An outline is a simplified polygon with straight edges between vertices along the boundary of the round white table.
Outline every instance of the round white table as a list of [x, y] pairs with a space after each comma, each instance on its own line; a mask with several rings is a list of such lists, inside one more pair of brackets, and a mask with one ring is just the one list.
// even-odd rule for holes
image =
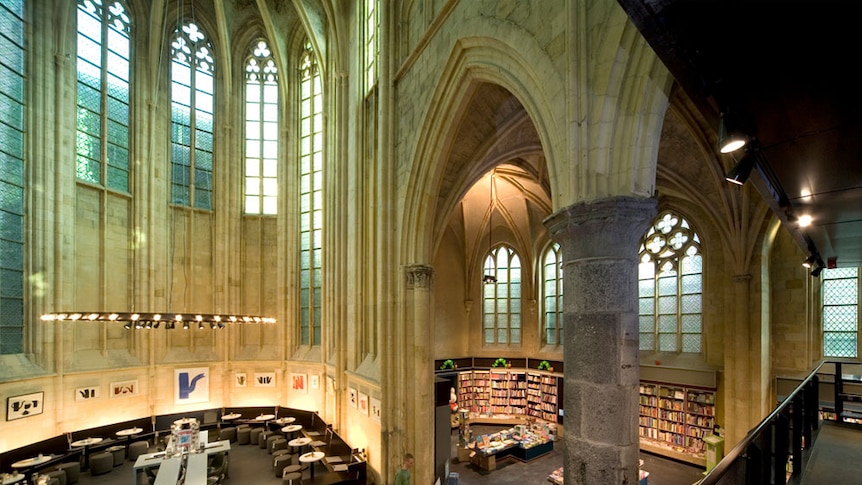
[[241, 413], [230, 413], [232, 414], [227, 414], [222, 416], [222, 420], [225, 421], [231, 421], [237, 419], [241, 417]]
[[275, 423], [281, 425], [287, 425], [292, 423], [295, 422], [296, 417], [283, 417], [278, 419], [277, 420], [276, 418]]
[[71, 445], [73, 447], [83, 447], [83, 461], [84, 459], [82, 470], [86, 470], [89, 469], [89, 447], [94, 444], [100, 443], [104, 439], [99, 437], [91, 437], [72, 442]]
[[17, 469], [28, 468], [39, 465], [51, 460], [53, 458], [49, 455], [40, 455], [39, 456], [20, 460], [12, 464], [11, 467]]
[[3, 485], [11, 485], [19, 483], [23, 481], [25, 477], [25, 475], [18, 473], [12, 474], [4, 474], [0, 475], [2, 477], [2, 481], [0, 481]]
[[117, 436], [126, 437], [130, 437], [137, 434], [141, 433], [144, 429], [136, 427], [135, 428], [131, 428], [120, 430], [115, 433]]
[[266, 422], [275, 418], [275, 414], [262, 414], [254, 418], [256, 419], [254, 420]]
[[301, 430], [302, 429], [302, 425], [296, 424], [291, 424], [281, 428], [281, 431], [286, 434], [287, 434], [289, 438], [293, 435], [292, 434], [297, 432]]
[[310, 476], [313, 481], [314, 473], [315, 463], [320, 460], [324, 458], [325, 454], [324, 452], [315, 451], [313, 452], [309, 452], [299, 456], [299, 461], [302, 463], [309, 463], [310, 472]]
[[299, 437], [292, 440], [288, 442], [288, 446], [292, 447], [297, 448], [301, 454], [302, 447], [308, 444], [312, 441], [311, 438], [305, 437]]

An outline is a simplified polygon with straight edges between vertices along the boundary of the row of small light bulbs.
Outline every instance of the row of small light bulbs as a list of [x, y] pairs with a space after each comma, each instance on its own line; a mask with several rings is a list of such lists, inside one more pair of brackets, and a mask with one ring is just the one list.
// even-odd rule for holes
[[166, 329], [174, 329], [178, 325], [182, 325], [182, 329], [189, 329], [191, 323], [197, 323], [199, 329], [204, 329], [207, 322], [211, 329], [224, 328], [225, 324], [271, 324], [276, 322], [275, 318], [258, 316], [215, 315], [211, 314], [174, 314], [172, 318], [167, 318], [159, 313], [121, 313], [75, 312], [73, 313], [57, 313], [45, 314], [40, 317], [42, 321], [96, 322], [100, 321], [111, 322], [128, 322], [123, 326], [127, 329], [144, 329], [159, 328], [163, 321]]

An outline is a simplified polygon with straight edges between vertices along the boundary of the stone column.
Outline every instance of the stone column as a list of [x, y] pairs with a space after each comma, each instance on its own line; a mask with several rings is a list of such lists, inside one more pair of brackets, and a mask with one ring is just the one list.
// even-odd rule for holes
[[[407, 344], [404, 348], [403, 360], [405, 364], [402, 384], [405, 388], [404, 396], [407, 401], [408, 410], [406, 427], [408, 431], [404, 450], [390, 450], [390, 472], [389, 477], [393, 477], [402, 463], [402, 452], [411, 452], [415, 458], [415, 465], [411, 472], [411, 483], [433, 483], [435, 472], [434, 435], [435, 423], [435, 401], [433, 348], [431, 344], [432, 298], [433, 268], [427, 265], [410, 265], [405, 268], [407, 305], [410, 329]], [[391, 456], [394, 451], [398, 456]]]
[[624, 484], [632, 485], [638, 483], [638, 388], [639, 384], [637, 286], [638, 250], [639, 242], [656, 212], [656, 201], [652, 199], [618, 196], [574, 205], [560, 210], [544, 221], [553, 240], [560, 244], [563, 262], [563, 316], [565, 341], [564, 360], [564, 480], [567, 485]]

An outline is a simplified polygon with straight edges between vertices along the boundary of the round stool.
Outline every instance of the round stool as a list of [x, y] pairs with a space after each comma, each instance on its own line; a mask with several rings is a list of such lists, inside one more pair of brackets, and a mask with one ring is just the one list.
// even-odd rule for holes
[[259, 434], [259, 438], [258, 443], [260, 448], [263, 449], [268, 449], [268, 441], [267, 441], [273, 434], [273, 432], [269, 431], [264, 431]]
[[222, 428], [219, 434], [219, 440], [229, 440], [230, 443], [233, 443], [237, 441], [237, 429], [234, 427], [230, 427], [226, 428]]
[[128, 452], [128, 457], [127, 455], [129, 461], [135, 462], [140, 455], [146, 453], [149, 449], [149, 445], [148, 441], [135, 441], [129, 445]]
[[282, 485], [302, 485], [302, 476], [300, 472], [295, 472], [291, 473], [287, 473], [283, 475], [282, 480]]
[[237, 443], [240, 445], [248, 445], [250, 442], [250, 435], [251, 429], [247, 427], [242, 427], [237, 429]]
[[259, 444], [259, 437], [263, 430], [262, 428], [251, 428], [250, 434], [249, 436], [250, 440], [250, 444], [254, 445]]
[[287, 448], [287, 440], [281, 437], [276, 437], [270, 444], [270, 449], [269, 447], [270, 453], [274, 453], [275, 451], [286, 450]]
[[289, 454], [282, 454], [274, 458], [273, 463], [273, 471], [276, 478], [281, 477], [285, 474], [285, 470], [290, 467], [292, 467], [293, 455]]
[[62, 463], [57, 466], [57, 470], [63, 470], [66, 475], [66, 481], [67, 485], [69, 485], [77, 483], [79, 478], [80, 472], [80, 462], [68, 462], [66, 463]]
[[104, 451], [112, 453], [114, 458], [113, 465], [115, 467], [120, 466], [123, 464], [125, 457], [125, 447], [123, 446], [118, 445], [109, 447]]
[[[266, 443], [266, 448], [271, 455], [276, 449], [286, 448], [286, 440], [279, 435], [273, 434], [268, 437]], [[283, 445], [279, 444], [280, 448], [275, 448], [275, 443], [281, 440], [285, 441]]]
[[104, 474], [110, 472], [113, 468], [114, 457], [112, 452], [103, 451], [90, 455], [89, 463], [90, 465], [90, 471], [92, 476]]

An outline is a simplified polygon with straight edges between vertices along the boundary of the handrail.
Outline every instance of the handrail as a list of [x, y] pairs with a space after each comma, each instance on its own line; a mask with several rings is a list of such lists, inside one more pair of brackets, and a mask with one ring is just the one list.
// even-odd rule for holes
[[[765, 418], [742, 439], [699, 483], [699, 485], [717, 485], [719, 481], [735, 464], [737, 460], [748, 458], [747, 453], [749, 449], [759, 437], [770, 430], [780, 419], [785, 410], [799, 399], [804, 399], [806, 387], [818, 382], [818, 375], [822, 367], [829, 362], [824, 361], [814, 368], [802, 382]], [[794, 452], [794, 473], [801, 469], [801, 456]], [[808, 437], [809, 446], [813, 445], [811, 437]], [[817, 421], [814, 419], [813, 428], [817, 428]], [[797, 434], [805, 430], [795, 430]], [[796, 447], [794, 442], [794, 451]], [[794, 441], [802, 441], [796, 439]]]

